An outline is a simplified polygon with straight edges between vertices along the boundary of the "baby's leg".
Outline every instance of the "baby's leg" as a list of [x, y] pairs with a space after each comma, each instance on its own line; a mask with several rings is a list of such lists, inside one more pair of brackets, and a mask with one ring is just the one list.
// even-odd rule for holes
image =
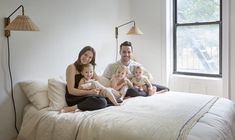
[[105, 87], [97, 81], [92, 81], [92, 84], [97, 88], [101, 89], [105, 89]]
[[148, 92], [149, 96], [150, 96], [156, 93], [157, 89], [154, 85], [152, 88], [148, 88]]
[[107, 97], [115, 106], [119, 106], [121, 104], [117, 103], [115, 96], [112, 94], [111, 90], [110, 90], [106, 88], [105, 88], [100, 91], [100, 95]]
[[128, 86], [124, 86], [120, 89], [121, 97], [120, 99], [123, 100], [125, 96], [128, 89]]
[[121, 97], [121, 93], [118, 91], [112, 88], [107, 88], [107, 90], [111, 90], [110, 91], [115, 97], [116, 98], [120, 98]]
[[106, 89], [111, 90], [111, 92], [114, 96], [116, 99], [116, 100], [118, 103], [122, 103], [123, 101], [123, 99], [121, 99], [122, 94], [118, 91], [112, 88], [108, 88]]

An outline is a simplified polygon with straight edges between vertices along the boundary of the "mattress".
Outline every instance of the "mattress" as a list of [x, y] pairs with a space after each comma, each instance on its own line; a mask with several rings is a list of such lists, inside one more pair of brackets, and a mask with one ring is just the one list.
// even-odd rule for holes
[[25, 107], [24, 111], [23, 122], [17, 139], [20, 140], [96, 140], [134, 140], [132, 139], [161, 140], [233, 140], [235, 135], [235, 107], [233, 102], [224, 98], [206, 95], [176, 92], [171, 91], [162, 94], [158, 94], [147, 97], [136, 97], [125, 100], [121, 106], [113, 106], [94, 111], [87, 111], [72, 113], [60, 113], [57, 111], [50, 111], [46, 108], [39, 110], [30, 104]]

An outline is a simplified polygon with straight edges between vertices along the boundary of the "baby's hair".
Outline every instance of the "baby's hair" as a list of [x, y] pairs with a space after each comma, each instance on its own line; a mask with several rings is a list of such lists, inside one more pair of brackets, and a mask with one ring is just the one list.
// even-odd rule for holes
[[135, 65], [134, 68], [134, 72], [139, 69], [140, 70], [143, 72], [143, 67], [139, 65]]
[[128, 68], [124, 65], [119, 65], [116, 71], [117, 73], [118, 70], [122, 70], [123, 71], [127, 74], [128, 72]]
[[81, 71], [85, 70], [83, 69], [86, 68], [90, 68], [94, 69], [94, 66], [92, 64], [88, 63], [89, 64], [82, 64], [81, 67]]

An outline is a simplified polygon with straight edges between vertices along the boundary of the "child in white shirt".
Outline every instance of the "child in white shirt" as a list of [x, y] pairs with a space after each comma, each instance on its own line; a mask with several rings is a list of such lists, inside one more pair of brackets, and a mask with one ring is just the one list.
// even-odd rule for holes
[[134, 65], [133, 78], [131, 79], [132, 85], [133, 83], [134, 88], [138, 89], [138, 90], [146, 92], [148, 95], [152, 95], [156, 93], [157, 89], [156, 91], [156, 87], [152, 86], [151, 82], [149, 81], [147, 77], [143, 75], [143, 68], [141, 66], [137, 65], [135, 67]]

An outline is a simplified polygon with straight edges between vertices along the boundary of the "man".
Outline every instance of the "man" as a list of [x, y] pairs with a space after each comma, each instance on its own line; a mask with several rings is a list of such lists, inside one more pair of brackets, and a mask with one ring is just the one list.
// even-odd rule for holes
[[[111, 79], [113, 74], [115, 74], [116, 70], [117, 69], [119, 65], [123, 65], [127, 66], [129, 71], [127, 77], [132, 79], [133, 75], [134, 66], [139, 65], [141, 65], [140, 64], [136, 62], [131, 59], [133, 51], [133, 48], [131, 42], [125, 41], [120, 46], [120, 52], [121, 59], [118, 61], [114, 63], [108, 65], [105, 70], [103, 74], [103, 76], [109, 79], [109, 80]], [[126, 93], [126, 96], [134, 97], [137, 96], [148, 96], [148, 94], [147, 93], [143, 91], [139, 91], [138, 89], [133, 88], [129, 88]], [[170, 90], [166, 87], [158, 85], [153, 84], [157, 89], [157, 91], [168, 91]], [[144, 69], [144, 70], [143, 74], [150, 80], [152, 79], [152, 75]]]

